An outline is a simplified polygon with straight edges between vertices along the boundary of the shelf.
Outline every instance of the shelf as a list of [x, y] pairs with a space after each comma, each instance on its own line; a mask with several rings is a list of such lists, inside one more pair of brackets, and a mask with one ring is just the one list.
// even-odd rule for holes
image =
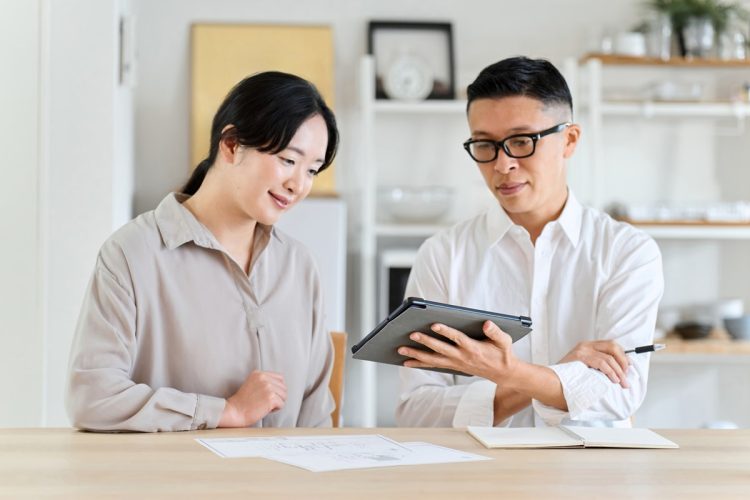
[[379, 236], [404, 237], [428, 237], [449, 226], [449, 224], [397, 224], [378, 224], [375, 229], [376, 234]]
[[746, 224], [697, 224], [693, 225], [687, 224], [632, 224], [657, 239], [680, 239], [703, 240], [719, 239], [730, 240], [750, 240], [750, 225]]
[[718, 334], [712, 332], [713, 337], [693, 340], [686, 340], [674, 336], [673, 332], [664, 338], [655, 340], [654, 343], [662, 343], [666, 345], [666, 349], [657, 353], [652, 356], [652, 360], [663, 355], [669, 355], [676, 356], [689, 354], [712, 355], [721, 355], [744, 356], [750, 359], [750, 341], [746, 340], [735, 340], [730, 338], [727, 333], [722, 331], [721, 335], [726, 336], [722, 339]]
[[601, 112], [606, 115], [621, 116], [668, 117], [706, 117], [723, 118], [728, 117], [741, 118], [750, 116], [750, 103], [738, 102], [672, 102], [638, 101], [624, 102], [606, 101], [601, 103]]
[[373, 110], [379, 113], [391, 113], [395, 114], [400, 113], [435, 114], [450, 114], [459, 113], [464, 114], [466, 110], [466, 101], [460, 100], [429, 100], [414, 102], [409, 102], [379, 99], [373, 102]]
[[661, 354], [652, 356], [650, 364], [717, 364], [721, 365], [738, 364], [750, 364], [750, 355], [744, 354], [705, 354], [697, 353]]
[[651, 363], [668, 364], [696, 363], [703, 364], [750, 364], [750, 341], [715, 338], [692, 340], [683, 340], [679, 338], [669, 337], [665, 339], [657, 339], [655, 343], [665, 343], [668, 349], [652, 354]]
[[678, 57], [672, 58], [666, 61], [657, 58], [625, 56], [620, 55], [591, 53], [586, 55], [581, 59], [581, 63], [585, 63], [593, 59], [597, 59], [603, 64], [607, 65], [638, 66], [688, 67], [693, 68], [708, 68], [712, 69], [723, 68], [746, 68], [750, 69], [750, 60], [724, 60], [708, 58], [695, 58], [689, 59]]
[[[632, 224], [636, 227], [644, 231], [655, 239], [672, 239], [713, 240], [720, 239], [727, 240], [750, 240], [750, 224], [698, 224], [694, 225], [684, 224]], [[451, 225], [447, 224], [394, 224], [378, 224], [375, 229], [377, 236], [396, 237], [428, 237]]]

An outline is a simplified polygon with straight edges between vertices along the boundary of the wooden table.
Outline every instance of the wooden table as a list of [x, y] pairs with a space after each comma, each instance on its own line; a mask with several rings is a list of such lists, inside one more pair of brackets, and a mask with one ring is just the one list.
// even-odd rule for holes
[[[290, 498], [451, 498], [624, 498], [672, 498], [686, 496], [696, 498], [750, 498], [750, 430], [659, 430], [661, 434], [682, 446], [679, 450], [553, 449], [521, 450], [487, 450], [460, 429], [255, 429], [153, 434], [94, 434], [65, 429], [0, 429], [0, 498], [38, 498], [50, 496], [73, 498]], [[381, 433], [398, 441], [424, 441], [491, 456], [495, 460], [469, 463], [411, 466], [363, 470], [315, 473], [261, 458], [222, 459], [194, 441], [196, 437], [212, 437], [331, 434]]]

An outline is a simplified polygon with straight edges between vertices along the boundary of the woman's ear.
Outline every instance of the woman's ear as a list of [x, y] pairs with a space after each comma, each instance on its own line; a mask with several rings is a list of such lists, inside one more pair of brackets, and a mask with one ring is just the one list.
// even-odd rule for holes
[[237, 152], [239, 144], [236, 135], [234, 132], [234, 126], [230, 124], [224, 127], [222, 131], [222, 137], [219, 143], [219, 155], [226, 164], [234, 164], [237, 158]]
[[566, 128], [565, 133], [565, 137], [564, 158], [570, 158], [573, 154], [580, 139], [581, 135], [581, 127], [575, 123]]

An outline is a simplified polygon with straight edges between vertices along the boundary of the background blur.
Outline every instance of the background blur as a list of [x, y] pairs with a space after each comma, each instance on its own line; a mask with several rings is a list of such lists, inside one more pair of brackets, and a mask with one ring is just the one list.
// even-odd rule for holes
[[[619, 202], [619, 212], [636, 221], [662, 221], [649, 227], [662, 249], [667, 287], [657, 336], [669, 335], [678, 323], [709, 326], [711, 343], [679, 343], [652, 358], [651, 390], [635, 424], [655, 427], [750, 426], [750, 395], [742, 383], [750, 373], [750, 351], [744, 342], [729, 340], [722, 319], [742, 316], [750, 306], [749, 216], [743, 211], [750, 197], [749, 144], [745, 120], [750, 111], [750, 63], [738, 50], [742, 43], [726, 39], [694, 56], [716, 64], [635, 65], [606, 59], [585, 59], [586, 53], [603, 52], [639, 57], [651, 54], [652, 26], [633, 38], [632, 31], [657, 16], [639, 0], [538, 0], [534, 2], [381, 0], [375, 1], [313, 0], [0, 0], [0, 149], [3, 153], [0, 203], [0, 369], [0, 426], [69, 426], [62, 402], [68, 354], [82, 297], [100, 245], [117, 228], [136, 215], [154, 208], [167, 193], [178, 188], [190, 172], [191, 25], [198, 23], [328, 26], [333, 34], [335, 109], [343, 139], [335, 167], [335, 196], [320, 197], [298, 207], [284, 224], [318, 253], [328, 290], [330, 328], [347, 330], [352, 344], [373, 328], [387, 309], [388, 290], [408, 268], [410, 252], [438, 228], [471, 215], [493, 204], [479, 174], [459, 144], [468, 137], [462, 92], [485, 65], [515, 54], [547, 58], [564, 71], [574, 92], [576, 119], [584, 125], [583, 143], [571, 165], [570, 182], [580, 200], [603, 209]], [[367, 58], [367, 27], [370, 20], [446, 22], [452, 24], [456, 101], [374, 101], [374, 73]], [[349, 359], [345, 389], [344, 425], [390, 425], [399, 387], [394, 370]], [[393, 188], [416, 190], [419, 199], [404, 218], [393, 200]], [[450, 188], [445, 214], [417, 214], [441, 188]], [[747, 21], [736, 20], [736, 32], [747, 34]], [[675, 57], [678, 50], [673, 34], [669, 47]]]

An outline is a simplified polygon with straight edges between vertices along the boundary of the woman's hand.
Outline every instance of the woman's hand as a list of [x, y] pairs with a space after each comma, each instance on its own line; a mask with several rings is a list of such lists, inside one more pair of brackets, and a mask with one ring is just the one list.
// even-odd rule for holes
[[612, 382], [619, 383], [624, 389], [629, 387], [626, 375], [630, 362], [624, 351], [620, 345], [613, 341], [599, 340], [601, 341], [584, 341], [577, 344], [565, 357], [560, 360], [560, 363], [576, 361], [581, 361], [589, 367], [600, 371], [606, 375]]
[[254, 424], [271, 412], [280, 409], [284, 406], [287, 395], [285, 383], [282, 375], [274, 372], [253, 371], [234, 395], [228, 398], [219, 423], [218, 427], [247, 427]]

